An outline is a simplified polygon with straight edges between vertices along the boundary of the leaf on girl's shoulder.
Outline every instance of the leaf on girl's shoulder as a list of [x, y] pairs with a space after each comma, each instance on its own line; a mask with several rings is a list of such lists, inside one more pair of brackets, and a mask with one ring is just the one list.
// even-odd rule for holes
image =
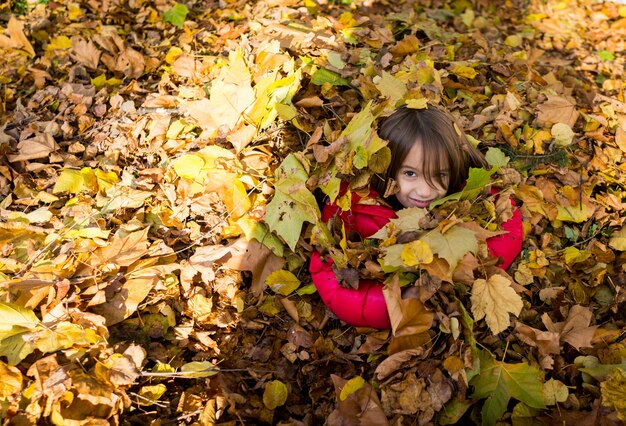
[[456, 193], [447, 196], [441, 199], [435, 201], [430, 204], [429, 209], [431, 209], [451, 200], [456, 200], [456, 201], [464, 199], [471, 200], [475, 199], [489, 183], [491, 177], [498, 169], [497, 167], [493, 167], [489, 170], [481, 168], [470, 168], [469, 175], [466, 184], [462, 190]]

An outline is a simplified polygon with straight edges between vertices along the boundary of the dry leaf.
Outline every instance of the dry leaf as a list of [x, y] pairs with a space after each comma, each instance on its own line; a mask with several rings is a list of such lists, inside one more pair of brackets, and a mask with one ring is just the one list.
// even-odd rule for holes
[[486, 319], [487, 324], [492, 332], [496, 334], [506, 329], [510, 324], [509, 312], [518, 316], [523, 306], [522, 299], [513, 289], [509, 280], [501, 275], [493, 275], [488, 280], [478, 279], [473, 283], [471, 299], [472, 305], [471, 310], [475, 320]]

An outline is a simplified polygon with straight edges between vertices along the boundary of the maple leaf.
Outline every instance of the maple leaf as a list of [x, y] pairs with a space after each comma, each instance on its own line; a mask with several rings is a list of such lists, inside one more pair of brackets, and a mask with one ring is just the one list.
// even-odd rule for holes
[[540, 409], [545, 408], [542, 386], [544, 377], [542, 371], [525, 363], [510, 364], [498, 361], [486, 351], [479, 351], [480, 369], [479, 374], [473, 377], [469, 383], [475, 389], [471, 398], [478, 399], [486, 398], [481, 411], [483, 425], [494, 425], [505, 412], [509, 401], [512, 397], [531, 407]]
[[446, 260], [450, 267], [450, 271], [454, 270], [461, 259], [468, 253], [476, 254], [478, 248], [478, 244], [475, 233], [469, 229], [458, 226], [454, 226], [443, 233], [437, 228], [420, 238], [420, 240], [424, 242], [429, 246], [433, 253]]
[[521, 298], [512, 287], [510, 281], [502, 275], [492, 275], [488, 280], [478, 279], [473, 283], [472, 288], [471, 300], [472, 306], [471, 310], [476, 321], [485, 318], [488, 326], [493, 333], [496, 334], [506, 329], [510, 324], [509, 313], [519, 315], [523, 306], [523, 302]]
[[281, 237], [293, 251], [294, 251], [304, 222], [317, 223], [321, 215], [317, 202], [314, 196], [306, 186], [308, 174], [304, 167], [295, 155], [290, 154], [276, 171], [275, 176], [275, 193], [273, 198], [266, 208], [265, 220], [271, 230]]
[[578, 305], [573, 305], [569, 311], [567, 319], [563, 322], [553, 323], [547, 313], [543, 314], [542, 319], [547, 329], [551, 332], [558, 333], [561, 341], [569, 343], [578, 350], [583, 347], [592, 347], [591, 341], [596, 331], [597, 326], [589, 326], [593, 316], [592, 311], [588, 308]]

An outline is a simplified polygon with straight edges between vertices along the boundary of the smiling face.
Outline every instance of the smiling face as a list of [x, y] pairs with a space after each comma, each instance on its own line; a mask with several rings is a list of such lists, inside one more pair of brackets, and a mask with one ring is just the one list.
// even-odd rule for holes
[[[424, 161], [424, 156], [422, 144], [418, 142], [414, 144], [407, 154], [403, 162], [399, 168], [395, 177], [399, 190], [395, 195], [398, 201], [406, 208], [413, 207], [427, 208], [430, 203], [443, 197], [447, 194], [449, 179], [449, 173], [447, 165], [441, 163], [440, 167], [427, 167]], [[434, 170], [438, 170], [439, 176], [431, 176]]]

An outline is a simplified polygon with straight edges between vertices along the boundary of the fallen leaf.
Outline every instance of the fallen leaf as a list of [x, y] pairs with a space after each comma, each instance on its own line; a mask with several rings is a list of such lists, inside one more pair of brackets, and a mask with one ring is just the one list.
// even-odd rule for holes
[[501, 275], [492, 275], [488, 280], [478, 279], [473, 283], [472, 288], [471, 302], [472, 304], [471, 310], [475, 320], [486, 319], [487, 324], [492, 332], [496, 334], [504, 330], [509, 327], [510, 323], [509, 313], [519, 315], [523, 306], [522, 299], [513, 289], [509, 280]]

